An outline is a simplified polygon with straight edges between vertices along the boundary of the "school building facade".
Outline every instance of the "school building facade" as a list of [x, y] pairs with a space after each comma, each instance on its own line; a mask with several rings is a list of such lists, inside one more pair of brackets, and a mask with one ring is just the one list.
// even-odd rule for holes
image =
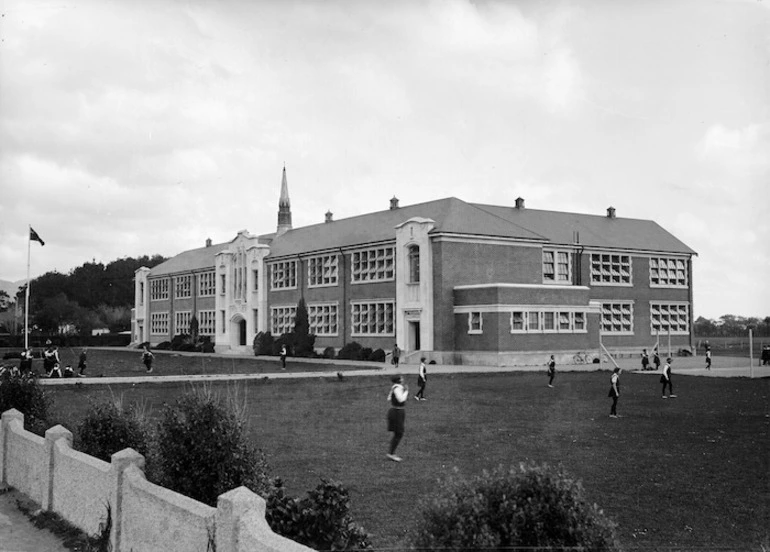
[[293, 229], [284, 167], [276, 232], [256, 236], [242, 229], [231, 241], [183, 252], [152, 269], [139, 268], [135, 276], [134, 341], [157, 344], [189, 330], [191, 317], [196, 316], [201, 334], [210, 336], [218, 352], [250, 353], [255, 334], [269, 331], [275, 336], [292, 330], [299, 298], [305, 299], [317, 351], [355, 341], [366, 347], [390, 351], [396, 342], [407, 354], [424, 355], [441, 363], [507, 365], [551, 352], [563, 355], [599, 353], [602, 346], [611, 352], [639, 351], [657, 344], [693, 351], [692, 259], [696, 253], [654, 221], [618, 217], [612, 207], [599, 216], [525, 208], [522, 197], [510, 205], [484, 205], [448, 198], [402, 207], [394, 197], [387, 209], [336, 221], [329, 212], [322, 223]]

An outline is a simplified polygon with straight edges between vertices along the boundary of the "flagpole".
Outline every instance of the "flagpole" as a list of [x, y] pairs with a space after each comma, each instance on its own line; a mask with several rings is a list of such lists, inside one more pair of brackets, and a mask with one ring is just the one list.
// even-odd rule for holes
[[31, 226], [29, 226], [28, 233], [28, 247], [27, 270], [27, 279], [25, 299], [25, 350], [28, 349], [29, 332], [28, 330], [29, 308], [30, 286], [30, 261], [31, 239]]

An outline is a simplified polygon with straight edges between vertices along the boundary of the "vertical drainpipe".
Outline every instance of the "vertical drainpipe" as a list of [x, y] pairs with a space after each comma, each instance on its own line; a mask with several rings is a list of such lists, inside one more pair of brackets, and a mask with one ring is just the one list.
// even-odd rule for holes
[[693, 300], [694, 296], [693, 291], [692, 266], [692, 255], [690, 255], [687, 262], [688, 282], [689, 280], [688, 293], [690, 326], [689, 331], [689, 345], [693, 355], [697, 352], [694, 347], [693, 335], [694, 333], [694, 307]]
[[348, 281], [345, 270], [345, 255], [341, 247], [339, 248], [340, 258], [340, 270], [339, 270], [342, 289], [342, 296], [341, 307], [338, 312], [338, 318], [339, 316], [338, 325], [340, 326], [342, 335], [342, 346], [344, 347], [347, 343], [347, 328], [346, 324], [347, 318], [346, 314], [347, 312], [347, 303], [346, 296]]

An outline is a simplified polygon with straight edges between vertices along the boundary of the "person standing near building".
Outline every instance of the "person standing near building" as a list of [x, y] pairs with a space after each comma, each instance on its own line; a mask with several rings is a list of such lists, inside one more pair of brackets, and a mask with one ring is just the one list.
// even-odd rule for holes
[[388, 431], [393, 433], [387, 458], [399, 463], [402, 459], [395, 454], [397, 448], [404, 434], [405, 422], [405, 406], [408, 396], [408, 388], [403, 383], [403, 378], [395, 375], [392, 379], [392, 386], [388, 395], [388, 401], [390, 405], [387, 417], [387, 425]]
[[424, 396], [424, 391], [426, 386], [427, 380], [427, 372], [425, 362], [426, 358], [422, 356], [419, 368], [418, 379], [418, 383], [419, 389], [415, 396], [415, 400], [426, 400]]
[[655, 365], [655, 369], [656, 371], [660, 370], [661, 361], [658, 352], [657, 347], [654, 350], [653, 358], [653, 362]]
[[649, 368], [649, 356], [645, 348], [642, 352], [641, 355], [641, 360], [642, 370], [646, 372]]
[[[672, 358], [668, 357], [665, 364], [663, 369], [663, 373], [660, 378], [660, 382], [663, 384], [662, 391], [662, 398], [665, 399], [670, 397], [673, 398], [677, 397], [673, 393], [673, 389], [671, 377], [671, 366]], [[667, 398], [666, 394], [666, 389], [668, 386], [669, 394]]]
[[392, 361], [393, 365], [397, 368], [399, 367], [401, 351], [397, 344], [394, 344], [394, 346], [392, 352]]
[[150, 347], [149, 343], [145, 343], [144, 347], [144, 351], [142, 354], [142, 361], [146, 368], [146, 373], [152, 373], [153, 369], [152, 365], [154, 357], [153, 353], [150, 351]]
[[612, 374], [611, 379], [611, 387], [608, 394], [608, 397], [612, 398], [613, 402], [612, 403], [610, 415], [611, 418], [617, 418], [617, 404], [620, 393], [620, 389], [619, 376], [621, 370], [619, 367], [615, 367]]
[[709, 348], [706, 352], [706, 368], [707, 370], [711, 370], [712, 360], [711, 350]]
[[285, 344], [283, 344], [280, 353], [280, 358], [282, 369], [285, 369], [286, 367], [287, 348]]
[[84, 347], [79, 355], [78, 368], [79, 372], [78, 376], [84, 376], [84, 373], [87, 367], [87, 351]]
[[547, 372], [549, 379], [548, 387], [553, 389], [553, 382], [555, 375], [555, 367], [556, 365], [554, 355], [551, 355], [549, 360], [547, 364], [548, 367]]

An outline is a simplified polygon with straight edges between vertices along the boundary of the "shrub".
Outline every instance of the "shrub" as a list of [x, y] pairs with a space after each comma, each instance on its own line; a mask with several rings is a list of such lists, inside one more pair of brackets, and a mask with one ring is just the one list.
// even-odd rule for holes
[[368, 347], [364, 347], [361, 349], [360, 358], [362, 360], [366, 360], [366, 361], [370, 360], [371, 356], [373, 352], [372, 348]]
[[153, 347], [156, 350], [170, 350], [171, 348], [171, 343], [168, 341], [164, 341]]
[[351, 342], [344, 345], [340, 350], [337, 355], [339, 359], [356, 360], [360, 360], [362, 347], [359, 343], [355, 342]]
[[6, 370], [0, 377], [0, 413], [13, 408], [25, 415], [25, 428], [39, 435], [43, 435], [48, 428], [49, 410], [51, 403], [50, 395], [38, 384], [36, 375], [24, 374], [18, 375]]
[[267, 500], [266, 518], [273, 531], [316, 550], [358, 550], [371, 548], [370, 537], [361, 527], [354, 523], [350, 515], [349, 493], [341, 484], [322, 478], [321, 483], [304, 498], [298, 499], [286, 496], [281, 479], [276, 479]]
[[324, 349], [323, 354], [323, 358], [330, 359], [331, 359], [335, 358], [336, 354], [335, 348], [330, 346]]
[[266, 355], [273, 355], [274, 339], [270, 332], [258, 332], [255, 336], [253, 342], [253, 348], [255, 356]]
[[414, 543], [417, 548], [472, 550], [486, 548], [501, 549], [518, 547], [554, 550], [564, 550], [578, 548], [596, 551], [613, 551], [619, 549], [614, 525], [596, 505], [587, 502], [581, 485], [560, 471], [554, 471], [547, 466], [521, 465], [519, 471], [499, 468], [492, 472], [486, 472], [468, 481], [450, 477], [442, 483], [438, 495], [423, 505]]
[[215, 507], [217, 498], [221, 494], [242, 485], [265, 497], [269, 489], [268, 467], [263, 454], [246, 440], [244, 428], [244, 406], [238, 403], [237, 396], [232, 395], [223, 399], [208, 387], [204, 386], [182, 396], [173, 404], [164, 407], [158, 426], [158, 441], [159, 483], [175, 491]]
[[374, 350], [370, 356], [369, 359], [370, 361], [379, 362], [385, 362], [386, 358], [386, 354], [384, 350], [381, 348], [377, 348], [379, 349]]
[[148, 458], [152, 441], [151, 436], [152, 432], [143, 408], [137, 404], [125, 409], [121, 398], [111, 400], [90, 404], [78, 429], [78, 449], [85, 453], [108, 462], [113, 454], [129, 447]]

